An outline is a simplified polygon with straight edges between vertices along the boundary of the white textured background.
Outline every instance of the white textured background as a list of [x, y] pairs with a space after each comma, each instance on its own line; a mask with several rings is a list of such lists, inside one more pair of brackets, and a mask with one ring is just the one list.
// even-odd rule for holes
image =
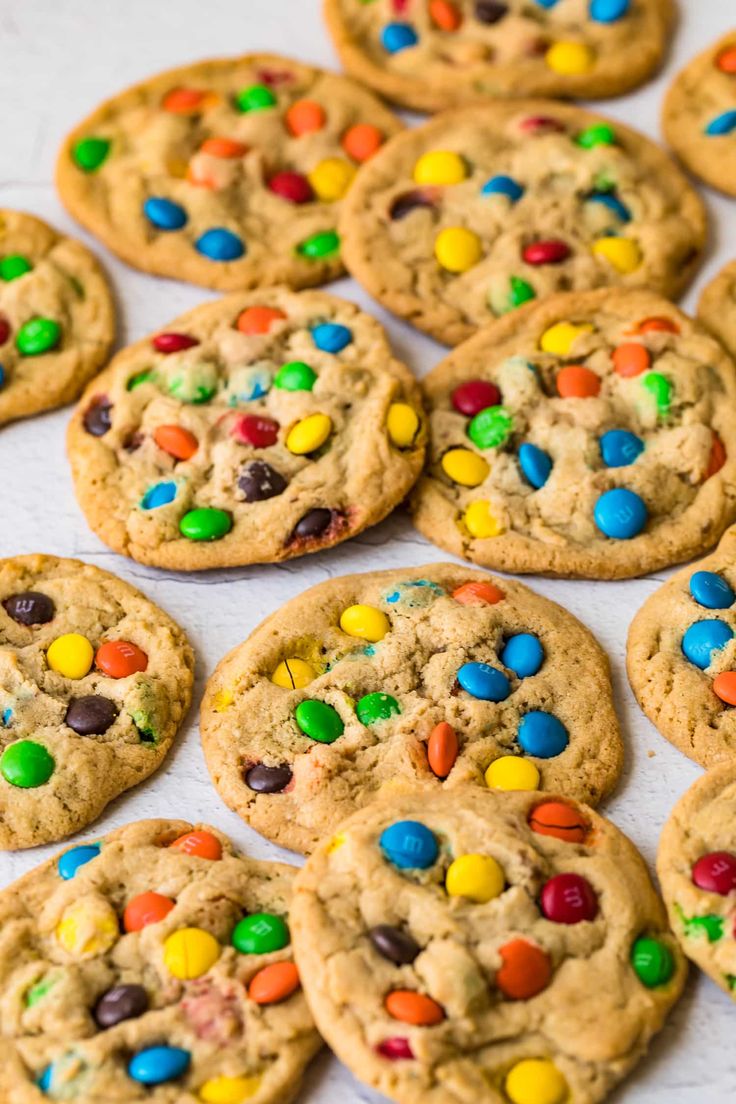
[[[51, 184], [56, 150], [65, 132], [101, 100], [155, 71], [203, 57], [258, 50], [278, 51], [336, 68], [336, 57], [321, 24], [318, 0], [15, 0], [0, 0], [0, 205], [25, 209], [80, 237], [97, 251], [113, 281], [120, 311], [119, 344], [137, 339], [208, 297], [204, 290], [142, 275], [124, 266], [77, 228], [63, 210]], [[196, 709], [207, 673], [272, 610], [305, 588], [337, 574], [432, 562], [444, 556], [414, 531], [403, 512], [336, 550], [281, 565], [189, 576], [157, 572], [112, 554], [90, 533], [76, 505], [64, 452], [64, 433], [69, 411], [63, 410], [0, 430], [0, 556], [37, 551], [78, 557], [119, 573], [164, 607], [189, 633], [197, 654], [196, 702], [173, 752], [157, 775], [112, 805], [87, 836], [139, 817], [164, 816], [212, 821], [256, 857], [274, 857], [280, 853], [225, 808], [210, 783], [199, 745]], [[639, 712], [625, 679], [624, 657], [627, 626], [635, 611], [663, 577], [616, 583], [528, 580], [536, 589], [568, 607], [596, 633], [612, 659], [618, 706], [627, 746], [626, 769], [618, 791], [603, 810], [634, 840], [652, 865], [659, 831], [674, 801], [701, 771], [667, 744]], [[732, 1045], [736, 1009], [714, 985], [694, 971], [685, 994], [647, 1060], [613, 1097], [628, 1104], [718, 1104], [736, 1098], [736, 1066]], [[636, 94], [600, 106], [606, 111], [657, 138], [659, 106], [668, 81], [684, 61], [727, 30], [736, 15], [735, 0], [680, 0], [681, 20], [663, 76]], [[358, 1085], [344, 1068], [324, 1054], [313, 1067], [302, 1099], [309, 1104], [378, 1104], [380, 1098]], [[736, 205], [708, 191], [712, 226], [709, 261], [684, 306], [693, 308], [699, 288], [736, 252]], [[441, 348], [375, 308], [388, 328], [398, 353], [421, 375], [440, 359]], [[0, 857], [0, 884], [5, 884], [57, 850], [53, 847]], [[370, 300], [353, 281], [334, 284], [335, 290], [371, 310]]]

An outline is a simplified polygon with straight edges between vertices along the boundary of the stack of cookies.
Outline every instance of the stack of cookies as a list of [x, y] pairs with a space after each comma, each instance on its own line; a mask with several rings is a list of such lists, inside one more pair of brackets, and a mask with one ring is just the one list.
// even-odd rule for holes
[[[323, 1039], [358, 1079], [400, 1104], [597, 1104], [639, 1063], [685, 987], [688, 957], [733, 997], [736, 992], [736, 261], [705, 288], [696, 321], [674, 305], [702, 264], [708, 219], [700, 192], [667, 151], [619, 120], [563, 100], [617, 96], [648, 80], [661, 64], [675, 14], [670, 0], [324, 0], [324, 17], [347, 76], [273, 54], [252, 54], [169, 69], [105, 101], [63, 141], [55, 174], [60, 197], [77, 222], [132, 267], [228, 293], [173, 318], [112, 356], [115, 302], [101, 267], [88, 249], [25, 212], [0, 210], [0, 424], [79, 400], [68, 422], [67, 449], [76, 496], [90, 529], [115, 553], [164, 572], [293, 562], [355, 538], [407, 501], [415, 529], [454, 560], [339, 576], [324, 556], [325, 583], [302, 589], [207, 673], [199, 726], [210, 779], [225, 804], [271, 843], [308, 857], [303, 868], [245, 857], [217, 827], [172, 820], [148, 783], [156, 817], [78, 840], [0, 892], [0, 1100], [15, 1104], [56, 1100], [90, 1104], [289, 1104]], [[195, 657], [184, 629], [128, 581], [50, 549], [0, 560], [0, 849], [25, 849], [78, 834], [165, 761], [192, 703]], [[616, 789], [625, 759], [607, 653], [571, 612], [502, 572], [594, 580], [628, 580], [709, 554], [665, 581], [629, 619], [628, 674], [638, 704], [664, 736], [708, 771], [677, 803], [662, 833], [658, 867], [663, 900], [635, 846], [595, 809]], [[672, 82], [663, 107], [664, 137], [687, 170], [736, 196], [736, 32], [696, 57]], [[394, 353], [382, 325], [367, 311], [318, 287], [348, 273], [387, 311], [449, 347], [422, 381]], [[393, 108], [438, 114], [407, 126]]]

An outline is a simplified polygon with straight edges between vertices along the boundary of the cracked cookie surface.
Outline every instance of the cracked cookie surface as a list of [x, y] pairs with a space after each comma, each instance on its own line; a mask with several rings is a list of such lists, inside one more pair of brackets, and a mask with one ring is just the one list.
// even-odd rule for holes
[[282, 864], [250, 860], [237, 852], [226, 836], [209, 827], [172, 820], [145, 820], [114, 830], [98, 841], [82, 843], [35, 869], [0, 893], [0, 1087], [6, 1104], [30, 1104], [43, 1098], [99, 1104], [148, 1100], [160, 1104], [197, 1104], [247, 1098], [255, 1104], [288, 1104], [296, 1093], [305, 1067], [321, 1044], [302, 993], [293, 959], [288, 921], [294, 869]]
[[426, 430], [418, 385], [407, 368], [393, 357], [380, 323], [352, 304], [320, 292], [293, 293], [283, 288], [236, 295], [201, 306], [174, 320], [166, 329], [123, 350], [88, 388], [69, 426], [68, 446], [77, 497], [91, 527], [110, 547], [145, 563], [184, 570], [278, 561], [337, 544], [384, 518], [403, 499], [420, 473], [425, 450]]
[[597, 804], [614, 787], [622, 766], [622, 745], [614, 710], [607, 657], [587, 629], [565, 610], [518, 583], [446, 563], [335, 578], [308, 590], [265, 620], [246, 642], [223, 659], [209, 681], [202, 705], [201, 734], [208, 767], [222, 799], [258, 831], [285, 846], [308, 853], [344, 817], [377, 797], [419, 788], [427, 795], [464, 786], [555, 789]]
[[617, 95], [640, 84], [659, 65], [674, 15], [670, 0], [488, 0], [355, 0], [324, 0], [326, 22], [346, 70], [388, 98], [418, 111], [437, 111], [453, 105], [500, 96], [538, 95], [594, 98]]
[[387, 308], [444, 343], [454, 345], [470, 336], [477, 328], [531, 300], [556, 292], [614, 285], [645, 287], [675, 297], [685, 288], [700, 263], [706, 228], [704, 204], [673, 161], [647, 138], [594, 112], [549, 101], [508, 101], [449, 112], [393, 138], [360, 172], [342, 208], [341, 219], [345, 263], [353, 276]]
[[645, 290], [604, 289], [550, 297], [495, 322], [453, 352], [423, 380], [430, 422], [431, 443], [428, 466], [413, 495], [414, 522], [423, 534], [448, 551], [494, 569], [575, 577], [621, 578], [639, 575], [702, 553], [720, 537], [736, 510], [736, 437], [730, 412], [736, 399], [736, 374], [733, 362], [705, 330], [667, 301]]
[[112, 799], [150, 775], [163, 762], [191, 700], [194, 658], [183, 630], [140, 592], [114, 575], [78, 561], [40, 554], [0, 560], [0, 849], [15, 849], [58, 840], [92, 822]]
[[115, 329], [114, 307], [110, 290], [97, 259], [78, 241], [61, 235], [43, 221], [27, 213], [4, 208], [0, 210], [0, 424], [66, 404], [78, 396], [89, 379], [101, 367], [112, 343]]
[[375, 803], [350, 818], [331, 841], [324, 841], [296, 878], [292, 920], [297, 961], [314, 1016], [328, 1043], [358, 1077], [401, 1104], [519, 1104], [542, 1099], [548, 1104], [595, 1104], [640, 1060], [682, 989], [686, 971], [683, 957], [667, 928], [665, 911], [638, 852], [621, 832], [587, 807], [552, 795], [465, 792], [412, 795]]
[[255, 54], [236, 58], [210, 60], [161, 73], [107, 100], [67, 137], [57, 162], [57, 185], [63, 202], [78, 220], [128, 263], [145, 271], [231, 291], [283, 282], [295, 287], [313, 286], [335, 278], [343, 271], [336, 225], [338, 209], [359, 164], [373, 155], [387, 137], [401, 129], [402, 123], [371, 93], [349, 79], [277, 55]]

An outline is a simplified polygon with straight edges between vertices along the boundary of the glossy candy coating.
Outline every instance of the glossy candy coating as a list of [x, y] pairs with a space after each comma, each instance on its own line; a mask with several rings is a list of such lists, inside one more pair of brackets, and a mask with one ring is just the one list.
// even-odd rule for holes
[[500, 659], [503, 665], [514, 672], [518, 678], [530, 677], [539, 671], [544, 661], [544, 650], [537, 636], [530, 633], [519, 633], [509, 638], [500, 654]]
[[599, 908], [596, 894], [587, 879], [575, 873], [562, 873], [554, 876], [545, 883], [540, 898], [540, 905], [543, 915], [548, 919], [557, 923], [569, 925], [585, 921], [593, 921], [598, 914]]
[[472, 696], [479, 699], [496, 702], [505, 700], [511, 692], [511, 686], [507, 677], [503, 672], [484, 663], [470, 662], [461, 666], [457, 673], [457, 678], [461, 687]]
[[628, 540], [637, 536], [644, 528], [647, 522], [648, 514], [647, 507], [639, 495], [625, 487], [618, 487], [603, 493], [595, 504], [594, 515], [596, 525], [603, 534], [611, 539]]
[[689, 582], [689, 590], [693, 598], [700, 606], [710, 609], [729, 609], [736, 601], [736, 593], [727, 581], [720, 575], [714, 572], [701, 570], [693, 573]]
[[518, 741], [524, 752], [535, 757], [545, 759], [554, 757], [562, 753], [569, 743], [569, 735], [565, 727], [557, 717], [545, 711], [533, 710], [525, 714], [519, 724], [517, 736]]
[[689, 661], [702, 670], [710, 666], [714, 652], [718, 651], [727, 646], [733, 638], [733, 630], [723, 621], [716, 619], [704, 619], [691, 624], [684, 634], [682, 640], [682, 650], [685, 656]]
[[380, 846], [385, 858], [400, 870], [411, 869], [426, 869], [436, 862], [439, 852], [436, 838], [429, 828], [417, 821], [406, 820], [392, 824], [383, 831], [380, 838]]
[[295, 711], [295, 720], [301, 731], [312, 739], [322, 743], [332, 743], [344, 733], [344, 724], [337, 711], [329, 704], [316, 700], [306, 700], [299, 703]]
[[289, 944], [290, 938], [288, 926], [282, 917], [267, 913], [254, 913], [240, 920], [233, 931], [231, 941], [236, 950], [242, 954], [266, 954], [281, 950]]

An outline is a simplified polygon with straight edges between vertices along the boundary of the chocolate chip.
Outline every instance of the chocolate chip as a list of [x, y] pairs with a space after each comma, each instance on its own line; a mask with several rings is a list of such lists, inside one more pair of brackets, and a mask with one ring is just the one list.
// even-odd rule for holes
[[292, 772], [287, 763], [279, 766], [270, 766], [260, 763], [250, 768], [245, 775], [245, 782], [251, 790], [260, 793], [277, 793], [283, 791], [292, 779]]
[[414, 962], [421, 949], [412, 936], [398, 928], [387, 925], [378, 925], [368, 932], [369, 937], [375, 948], [383, 957], [397, 964], [409, 964]]
[[475, 15], [477, 20], [486, 24], [494, 24], [501, 20], [508, 12], [508, 4], [504, 3], [499, 0], [477, 0], [475, 7]]
[[428, 192], [419, 190], [415, 190], [401, 194], [392, 202], [389, 213], [392, 220], [400, 220], [404, 218], [412, 211], [418, 208], [432, 208], [434, 205], [432, 196]]
[[141, 985], [133, 984], [126, 984], [114, 987], [106, 992], [99, 1000], [94, 1010], [93, 1015], [98, 1026], [103, 1029], [112, 1027], [123, 1021], [143, 1015], [148, 1009], [149, 1004], [147, 992]]
[[83, 736], [100, 735], [105, 733], [115, 720], [118, 714], [117, 708], [111, 700], [100, 695], [87, 695], [71, 701], [67, 710], [65, 721], [68, 726], [79, 735]]
[[286, 479], [277, 471], [268, 464], [262, 461], [252, 461], [243, 469], [238, 480], [238, 486], [245, 496], [245, 501], [250, 502], [265, 500], [281, 494], [286, 488], [288, 484]]
[[92, 402], [84, 413], [83, 420], [84, 427], [89, 434], [98, 437], [105, 435], [111, 427], [111, 417], [112, 405], [107, 396], [97, 396]]
[[10, 617], [18, 623], [25, 625], [34, 625], [47, 623], [55, 617], [55, 607], [53, 601], [45, 594], [33, 591], [28, 591], [16, 594], [4, 600], [2, 604]]
[[306, 513], [295, 526], [291, 539], [308, 539], [318, 537], [328, 528], [332, 521], [333, 514], [331, 510], [323, 508], [314, 508]]

